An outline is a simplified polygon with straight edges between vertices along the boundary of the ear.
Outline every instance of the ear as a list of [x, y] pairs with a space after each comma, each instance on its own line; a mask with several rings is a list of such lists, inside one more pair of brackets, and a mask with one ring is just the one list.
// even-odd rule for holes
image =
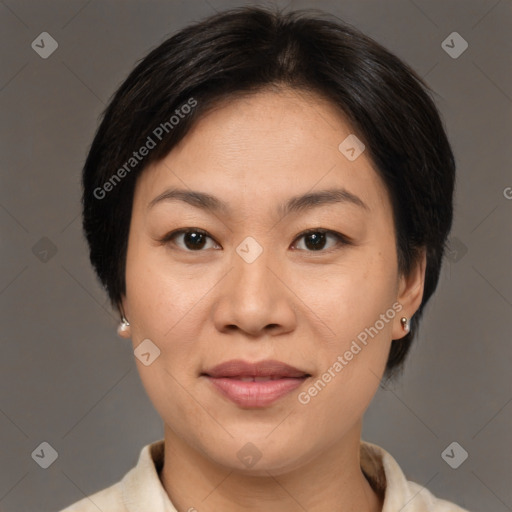
[[393, 326], [393, 339], [399, 339], [403, 337], [407, 334], [401, 325], [400, 318], [406, 317], [410, 323], [411, 318], [420, 306], [423, 296], [426, 266], [426, 248], [423, 247], [408, 275], [399, 277], [397, 301], [404, 307], [395, 318], [395, 322]]

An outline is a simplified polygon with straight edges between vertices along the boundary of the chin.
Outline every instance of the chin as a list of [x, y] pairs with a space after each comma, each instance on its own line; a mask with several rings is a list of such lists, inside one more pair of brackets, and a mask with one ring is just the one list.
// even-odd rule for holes
[[[266, 432], [257, 436], [246, 435], [230, 439], [228, 443], [206, 446], [202, 447], [213, 461], [226, 468], [242, 474], [257, 476], [264, 476], [284, 474], [299, 468], [313, 458], [314, 454], [308, 454], [302, 438], [297, 433], [297, 436], [281, 436], [271, 439]], [[298, 452], [296, 439], [301, 439], [300, 448], [302, 452]]]

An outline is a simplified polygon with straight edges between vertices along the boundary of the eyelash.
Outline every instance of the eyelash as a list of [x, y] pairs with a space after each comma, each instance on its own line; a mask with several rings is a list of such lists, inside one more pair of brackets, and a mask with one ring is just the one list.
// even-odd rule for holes
[[[309, 250], [305, 250], [305, 252], [314, 253], [329, 253], [341, 247], [339, 246], [352, 245], [351, 239], [346, 236], [334, 231], [322, 228], [312, 228], [302, 232], [294, 239], [294, 243], [304, 237], [310, 234], [317, 233], [325, 234], [333, 236], [337, 241], [335, 246], [328, 250], [320, 249], [317, 251]], [[203, 235], [209, 238], [219, 245], [207, 232], [199, 228], [185, 228], [181, 229], [175, 230], [167, 234], [159, 241], [163, 244], [168, 244], [172, 242], [175, 237], [181, 234], [196, 233]], [[200, 249], [196, 251], [177, 247], [186, 252], [192, 253], [193, 252], [205, 252], [204, 250]]]

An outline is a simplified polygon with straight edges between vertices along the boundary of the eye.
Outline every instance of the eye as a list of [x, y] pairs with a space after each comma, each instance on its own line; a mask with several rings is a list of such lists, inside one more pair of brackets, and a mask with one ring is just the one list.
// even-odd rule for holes
[[[199, 252], [203, 249], [216, 248], [221, 247], [204, 230], [197, 228], [185, 228], [176, 230], [168, 234], [160, 241], [166, 244], [170, 242], [182, 249], [191, 252]], [[337, 246], [344, 245], [350, 245], [350, 239], [343, 235], [334, 231], [319, 228], [315, 228], [302, 232], [295, 240], [305, 239], [305, 248], [298, 248], [310, 252], [315, 252], [319, 251], [328, 252]], [[335, 242], [325, 250], [326, 243], [330, 237]], [[208, 247], [208, 240], [213, 241], [213, 246]], [[177, 242], [181, 238], [182, 244]]]
[[[326, 242], [330, 236], [335, 242], [328, 249], [322, 252], [329, 252], [329, 250], [341, 245], [350, 245], [350, 240], [343, 235], [334, 231], [318, 228], [314, 228], [304, 232], [295, 239], [298, 240], [304, 237], [305, 241], [305, 247], [308, 252], [321, 251], [325, 248]], [[305, 250], [301, 248], [300, 250]]]
[[[167, 243], [171, 242], [179, 247], [186, 250], [199, 252], [207, 246], [207, 239], [213, 240], [205, 231], [198, 228], [188, 228], [176, 230], [166, 235], [160, 242]], [[184, 246], [174, 241], [182, 236]], [[214, 244], [218, 247], [218, 244]]]

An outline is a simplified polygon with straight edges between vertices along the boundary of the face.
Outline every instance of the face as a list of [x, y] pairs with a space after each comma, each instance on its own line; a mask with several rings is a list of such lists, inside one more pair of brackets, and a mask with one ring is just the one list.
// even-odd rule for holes
[[[411, 317], [421, 300], [422, 280], [406, 280], [398, 275], [392, 210], [388, 194], [365, 151], [351, 161], [339, 146], [353, 131], [332, 104], [298, 91], [267, 92], [227, 102], [204, 116], [166, 158], [146, 169], [138, 179], [134, 197], [127, 254], [124, 312], [130, 323], [134, 349], [144, 340], [149, 340], [148, 366], [136, 360], [147, 393], [165, 423], [166, 433], [196, 452], [226, 467], [250, 471], [241, 459], [252, 450], [262, 458], [252, 471], [284, 472], [302, 466], [360, 431], [361, 419], [379, 384], [392, 340], [405, 336], [399, 317]], [[215, 199], [204, 200], [175, 192], [207, 194]], [[235, 360], [250, 364], [229, 364], [215, 371], [216, 365]], [[335, 190], [310, 200], [301, 196]], [[250, 363], [276, 361], [254, 368]]]

